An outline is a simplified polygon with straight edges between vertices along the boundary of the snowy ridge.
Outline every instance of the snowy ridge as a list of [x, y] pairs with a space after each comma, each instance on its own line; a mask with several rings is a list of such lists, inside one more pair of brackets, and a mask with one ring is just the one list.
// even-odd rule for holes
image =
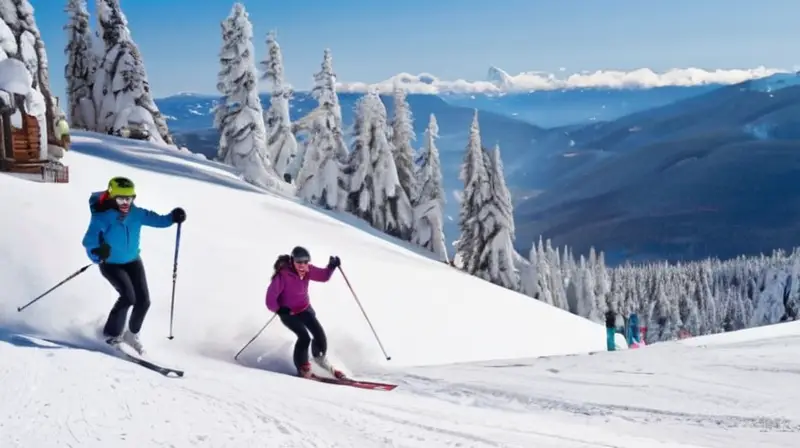
[[[16, 218], [0, 221], [0, 281], [5, 286], [0, 317], [0, 446], [15, 448], [36, 446], [125, 447], [159, 446], [294, 447], [478, 447], [543, 448], [792, 446], [800, 425], [800, 392], [793, 385], [800, 365], [793, 354], [800, 348], [800, 328], [796, 323], [757, 329], [766, 335], [753, 350], [752, 342], [702, 347], [667, 342], [639, 350], [604, 353], [605, 329], [584, 319], [495, 286], [294, 201], [262, 192], [213, 162], [151, 144], [78, 132], [65, 161], [71, 168], [70, 184], [42, 184], [0, 174], [0, 199]], [[138, 204], [163, 212], [179, 204], [187, 209], [179, 260], [174, 341], [167, 337], [175, 229], [143, 229], [142, 250], [153, 302], [142, 336], [152, 358], [187, 370], [185, 378], [169, 379], [101, 353], [95, 335], [116, 295], [93, 268], [21, 313], [15, 309], [87, 262], [79, 242], [88, 220], [88, 193], [101, 188], [113, 175], [128, 175], [137, 182]], [[328, 283], [311, 286], [312, 301], [329, 336], [331, 358], [355, 376], [395, 382], [401, 386], [393, 392], [367, 391], [315, 383], [272, 372], [289, 372], [292, 339], [279, 322], [269, 326], [236, 363], [231, 358], [268, 319], [263, 296], [275, 256], [296, 244], [309, 246], [314, 262], [324, 263], [329, 253], [342, 256], [342, 265], [393, 361], [385, 363], [368, 327], [339, 273]], [[778, 328], [784, 337], [774, 342], [767, 333]]]
[[352, 82], [344, 82], [336, 84], [339, 92], [366, 92], [374, 88], [383, 93], [390, 93], [397, 83], [411, 93], [428, 94], [453, 93], [500, 93], [542, 90], [551, 90], [593, 88], [622, 89], [649, 88], [671, 86], [695, 86], [711, 84], [728, 85], [765, 77], [779, 73], [786, 73], [787, 70], [760, 66], [752, 69], [721, 69], [707, 70], [699, 68], [675, 68], [662, 72], [656, 72], [648, 68], [642, 68], [630, 71], [610, 70], [585, 71], [565, 76], [546, 72], [532, 71], [511, 75], [497, 67], [489, 67], [487, 80], [444, 80], [428, 73], [417, 74], [401, 73], [378, 83]]

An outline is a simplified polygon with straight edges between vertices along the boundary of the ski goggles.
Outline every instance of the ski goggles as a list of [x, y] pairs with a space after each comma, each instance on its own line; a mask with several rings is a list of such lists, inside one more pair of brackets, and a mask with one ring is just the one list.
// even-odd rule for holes
[[135, 198], [135, 196], [117, 196], [114, 198], [117, 204], [122, 205], [130, 205], [133, 201]]

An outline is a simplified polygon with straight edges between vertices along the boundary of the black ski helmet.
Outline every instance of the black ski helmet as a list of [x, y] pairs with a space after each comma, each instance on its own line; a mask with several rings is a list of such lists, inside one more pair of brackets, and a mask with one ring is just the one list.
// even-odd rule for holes
[[292, 249], [291, 256], [294, 261], [305, 262], [310, 261], [310, 254], [307, 249], [300, 246], [297, 246]]

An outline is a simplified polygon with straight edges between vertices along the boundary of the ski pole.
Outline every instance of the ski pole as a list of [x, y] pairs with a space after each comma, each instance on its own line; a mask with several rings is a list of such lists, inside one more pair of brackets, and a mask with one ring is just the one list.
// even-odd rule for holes
[[181, 231], [181, 227], [182, 223], [178, 223], [176, 237], [173, 269], [172, 280], [172, 294], [170, 312], [170, 326], [168, 339], [174, 339], [173, 332], [174, 307], [175, 303], [175, 295], [177, 275], [178, 263], [178, 259], [180, 243]]
[[84, 266], [42, 294], [21, 307], [18, 307], [18, 312], [19, 312], [36, 302], [59, 287], [81, 274], [87, 270], [92, 265], [91, 263]]
[[237, 360], [240, 355], [251, 343], [255, 341], [262, 332], [267, 328], [277, 315], [277, 313], [275, 313], [258, 332], [248, 343], [244, 345], [235, 356], [234, 359]]
[[339, 270], [343, 277], [355, 300], [362, 312], [365, 318], [371, 329], [373, 334], [385, 357], [387, 361], [392, 359], [387, 353], [382, 344], [368, 316], [350, 283], [347, 277], [341, 267], [339, 265]]

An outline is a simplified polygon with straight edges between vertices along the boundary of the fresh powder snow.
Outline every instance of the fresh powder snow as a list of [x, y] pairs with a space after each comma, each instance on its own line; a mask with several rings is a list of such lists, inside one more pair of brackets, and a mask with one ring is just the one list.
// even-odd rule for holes
[[[0, 200], [13, 219], [0, 220], [0, 281], [4, 285], [0, 328], [0, 447], [104, 446], [243, 447], [601, 447], [793, 447], [800, 424], [800, 393], [795, 386], [800, 323], [791, 323], [649, 346], [643, 349], [605, 352], [605, 328], [585, 319], [466, 274], [437, 260], [436, 254], [378, 233], [367, 224], [251, 185], [236, 175], [233, 168], [160, 145], [75, 131], [72, 149], [64, 158], [71, 171], [70, 184], [41, 184], [11, 175], [0, 175]], [[97, 335], [116, 294], [93, 267], [23, 311], [16, 310], [88, 262], [80, 242], [89, 219], [88, 194], [102, 189], [112, 176], [128, 176], [137, 183], [138, 205], [163, 213], [181, 205], [189, 216], [182, 229], [175, 304], [174, 340], [168, 339], [175, 229], [143, 228], [142, 251], [153, 302], [141, 336], [151, 360], [187, 370], [184, 378], [167, 378], [110, 355]], [[353, 377], [398, 383], [393, 392], [371, 391], [318, 383], [290, 376], [292, 335], [276, 319], [235, 362], [233, 357], [271, 317], [263, 301], [274, 259], [298, 244], [310, 249], [314, 263], [324, 265], [329, 255], [340, 255], [343, 269], [392, 360], [387, 362], [347, 284], [338, 272], [327, 284], [311, 284], [312, 302], [330, 338], [330, 358]]]

